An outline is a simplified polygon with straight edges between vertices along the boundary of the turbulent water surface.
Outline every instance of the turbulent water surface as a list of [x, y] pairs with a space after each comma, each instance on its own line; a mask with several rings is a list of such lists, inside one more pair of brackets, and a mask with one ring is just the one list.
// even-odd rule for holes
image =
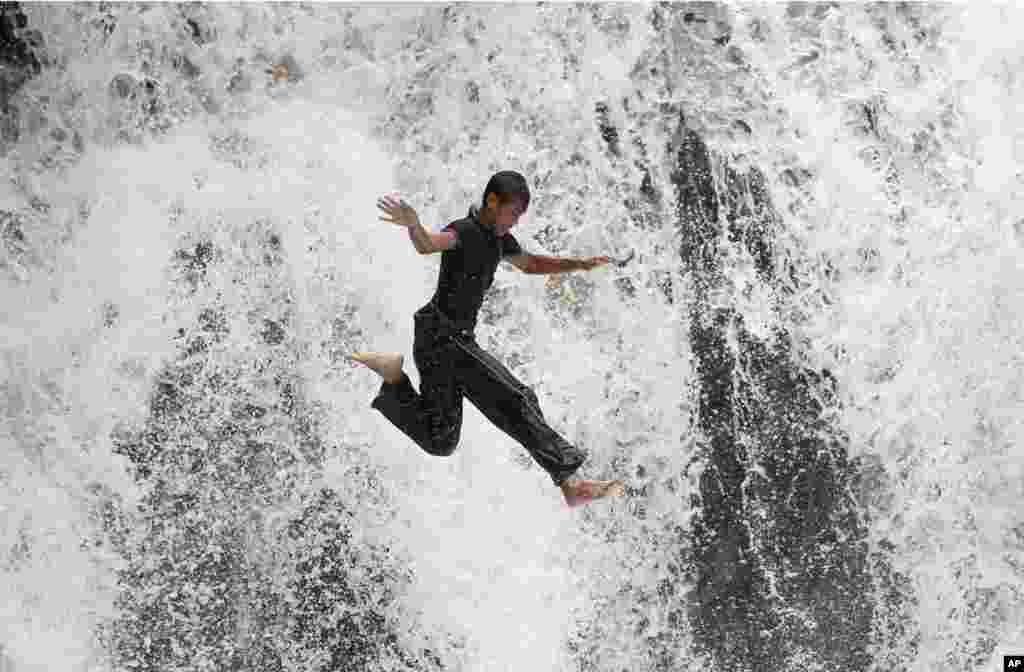
[[[1011, 5], [567, 5], [2, 4], [0, 267], [0, 670], [496, 670], [988, 671], [1024, 648], [1024, 214], [1022, 206], [1024, 11]], [[461, 445], [451, 458], [430, 458], [368, 406], [379, 379], [344, 358], [357, 348], [405, 352], [412, 381], [412, 313], [431, 296], [440, 257], [417, 255], [403, 230], [377, 220], [376, 195], [398, 189], [434, 230], [463, 215], [493, 171], [520, 170], [533, 188], [531, 208], [514, 233], [529, 252], [575, 257], [607, 254], [628, 263], [546, 278], [500, 269], [481, 315], [477, 339], [537, 391], [549, 422], [590, 454], [584, 476], [626, 478], [630, 496], [572, 511], [522, 448], [467, 405]]]

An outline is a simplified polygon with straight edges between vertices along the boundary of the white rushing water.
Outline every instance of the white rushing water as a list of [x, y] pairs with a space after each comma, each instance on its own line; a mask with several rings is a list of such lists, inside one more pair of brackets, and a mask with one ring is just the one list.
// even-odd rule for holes
[[[776, 264], [794, 266], [801, 291], [784, 301], [756, 282], [749, 258], [729, 258], [730, 302], [756, 335], [781, 324], [804, 342], [803, 363], [830, 370], [840, 385], [834, 423], [850, 436], [849, 454], [881, 467], [866, 496], [871, 544], [907, 579], [906, 634], [872, 655], [917, 670], [995, 670], [1006, 653], [1024, 653], [1024, 373], [1024, 211], [1020, 205], [1024, 148], [1024, 50], [1018, 35], [1024, 11], [1014, 6], [693, 6], [699, 20], [679, 24], [668, 43], [655, 39], [648, 5], [487, 5], [86, 5], [38, 4], [23, 8], [47, 46], [45, 67], [10, 100], [20, 111], [20, 138], [5, 148], [0, 209], [17, 214], [21, 235], [4, 237], [0, 377], [0, 671], [114, 669], [96, 631], [117, 617], [118, 571], [127, 566], [98, 523], [97, 504], [114, 495], [129, 522], [147, 490], [113, 446], [116, 432], [144, 425], [159, 371], [179, 354], [178, 329], [192, 329], [203, 306], [219, 301], [232, 328], [224, 349], [234, 358], [276, 356], [275, 345], [253, 346], [251, 315], [289, 308], [288, 358], [313, 405], [327, 454], [320, 478], [357, 512], [357, 534], [386, 546], [411, 575], [390, 615], [407, 641], [426, 638], [449, 670], [577, 670], [585, 647], [600, 654], [590, 669], [652, 669], [646, 643], [670, 628], [662, 612], [638, 613], [639, 596], [656, 592], [679, 548], [672, 534], [690, 519], [694, 360], [684, 302], [668, 303], [657, 282], [670, 277], [676, 297], [686, 297], [674, 227], [640, 228], [623, 204], [643, 178], [625, 141], [626, 159], [611, 161], [595, 124], [594, 104], [606, 100], [621, 135], [645, 140], [656, 187], [671, 194], [659, 102], [677, 103], [715, 157], [762, 170], [781, 223], [775, 235]], [[430, 458], [368, 406], [380, 381], [341, 357], [352, 348], [401, 351], [414, 384], [412, 314], [432, 293], [440, 257], [417, 255], [403, 230], [377, 220], [376, 196], [398, 189], [433, 229], [464, 215], [493, 171], [519, 169], [535, 186], [530, 210], [513, 233], [528, 251], [565, 256], [635, 255], [632, 264], [546, 279], [501, 266], [483, 313], [477, 339], [536, 390], [551, 425], [590, 452], [587, 477], [645, 476], [652, 487], [641, 505], [634, 498], [572, 511], [522, 449], [467, 403], [461, 443], [452, 458]], [[225, 255], [193, 295], [172, 260], [204, 239]], [[269, 274], [249, 266], [248, 240], [264, 229], [279, 235], [282, 265]], [[678, 659], [701, 669], [684, 622], [670, 629]], [[354, 475], [369, 469], [379, 485], [362, 492]], [[629, 300], [615, 286], [626, 277], [639, 289]], [[596, 623], [606, 641], [587, 640]], [[135, 97], [117, 94], [135, 81]]]

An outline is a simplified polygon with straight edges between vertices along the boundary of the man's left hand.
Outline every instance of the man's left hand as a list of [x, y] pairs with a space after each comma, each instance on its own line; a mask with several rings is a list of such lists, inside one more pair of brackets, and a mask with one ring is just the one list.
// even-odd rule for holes
[[594, 256], [596, 257], [581, 258], [580, 262], [583, 270], [590, 270], [598, 266], [606, 264], [610, 261], [610, 258], [606, 256]]

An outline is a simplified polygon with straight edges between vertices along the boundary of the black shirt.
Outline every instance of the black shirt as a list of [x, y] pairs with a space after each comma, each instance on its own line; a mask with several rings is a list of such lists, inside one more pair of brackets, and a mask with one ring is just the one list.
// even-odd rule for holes
[[475, 205], [470, 208], [466, 217], [452, 222], [442, 229], [456, 233], [457, 242], [455, 247], [443, 252], [437, 287], [432, 301], [438, 308], [457, 328], [472, 331], [476, 327], [477, 316], [487, 290], [491, 287], [498, 262], [504, 257], [522, 254], [522, 248], [510, 232], [499, 238], [493, 229], [485, 226], [479, 221], [479, 208]]

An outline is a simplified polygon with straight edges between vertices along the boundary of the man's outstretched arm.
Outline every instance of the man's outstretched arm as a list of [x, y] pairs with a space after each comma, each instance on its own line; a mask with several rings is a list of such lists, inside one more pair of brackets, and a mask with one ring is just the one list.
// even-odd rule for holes
[[609, 257], [605, 256], [578, 258], [559, 257], [522, 253], [505, 258], [522, 272], [529, 274], [550, 274], [581, 270], [588, 270], [609, 262]]

